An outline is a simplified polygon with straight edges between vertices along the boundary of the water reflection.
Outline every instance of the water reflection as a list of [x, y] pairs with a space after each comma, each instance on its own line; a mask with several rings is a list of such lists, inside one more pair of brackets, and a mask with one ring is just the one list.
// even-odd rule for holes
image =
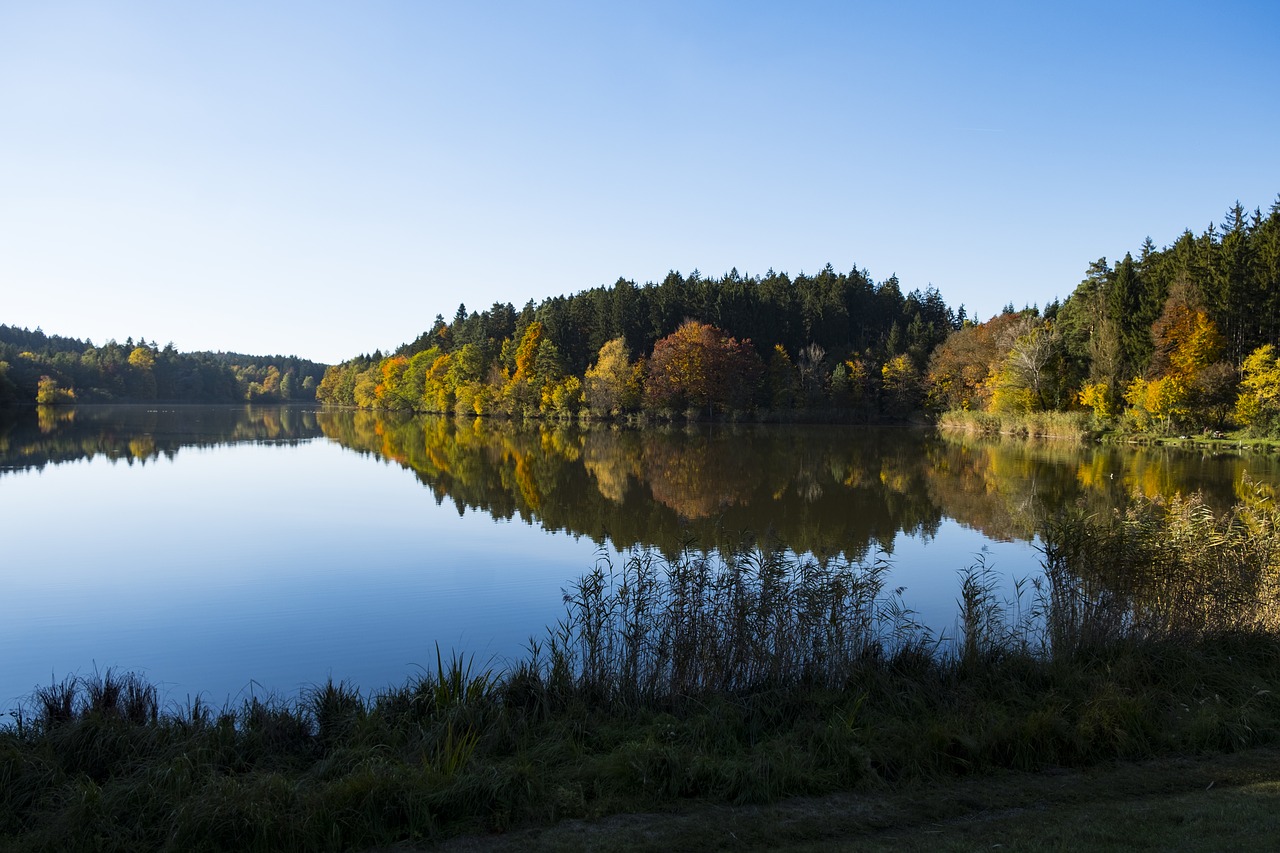
[[0, 473], [32, 469], [41, 471], [46, 465], [103, 457], [115, 461], [146, 463], [162, 456], [172, 459], [183, 447], [209, 447], [244, 442], [292, 442], [321, 436], [314, 409], [280, 406], [167, 406], [106, 405], [67, 408], [44, 406], [0, 416]]
[[1132, 495], [1201, 491], [1215, 508], [1234, 503], [1243, 477], [1278, 483], [1276, 458], [1203, 455], [1156, 448], [1128, 449], [951, 440], [932, 432], [902, 429], [730, 426], [637, 430], [561, 428], [271, 406], [131, 407], [31, 410], [0, 424], [0, 531], [6, 546], [8, 619], [0, 625], [0, 644], [11, 652], [0, 681], [0, 702], [25, 693], [38, 682], [92, 663], [146, 668], [186, 689], [231, 696], [250, 680], [285, 689], [333, 676], [376, 688], [400, 680], [408, 664], [430, 659], [435, 645], [515, 659], [527, 640], [563, 616], [561, 590], [592, 565], [594, 548], [656, 547], [672, 557], [688, 541], [710, 548], [752, 533], [797, 551], [869, 559], [877, 549], [893, 553], [891, 588], [906, 587], [904, 600], [934, 632], [954, 636], [957, 573], [980, 550], [1009, 579], [1036, 574], [1040, 559], [1027, 543], [1059, 507], [1079, 502], [1096, 513], [1124, 505]]
[[861, 559], [874, 550], [890, 553], [903, 533], [928, 541], [947, 517], [996, 541], [1029, 541], [1059, 507], [1079, 503], [1092, 512], [1107, 513], [1137, 494], [1152, 497], [1201, 492], [1211, 507], [1224, 508], [1237, 499], [1243, 478], [1280, 483], [1280, 465], [1273, 455], [1206, 454], [1159, 447], [1127, 448], [969, 439], [910, 429], [732, 425], [622, 429], [455, 419], [281, 406], [102, 406], [28, 411], [0, 422], [0, 473], [101, 456], [130, 463], [173, 457], [183, 448], [250, 442], [299, 442], [321, 437], [405, 467], [430, 489], [438, 503], [451, 502], [460, 513], [472, 509], [613, 545], [655, 547], [672, 556], [690, 542], [709, 547], [738, 541], [745, 535], [764, 537], [796, 551]]
[[651, 546], [672, 554], [689, 541], [711, 546], [749, 531], [797, 551], [862, 559], [872, 549], [891, 553], [900, 533], [929, 539], [947, 517], [998, 541], [1031, 540], [1049, 516], [1065, 505], [1080, 503], [1094, 513], [1120, 507], [1134, 494], [1154, 496], [1201, 491], [1210, 505], [1224, 508], [1235, 500], [1243, 476], [1275, 483], [1277, 463], [1271, 456], [1204, 455], [1175, 449], [1095, 447], [1017, 441], [997, 442], [950, 438], [923, 430], [823, 427], [733, 426], [620, 430], [397, 416], [333, 410], [316, 416], [323, 434], [344, 446], [393, 461], [414, 472], [440, 502], [452, 501], [459, 510], [480, 509], [499, 519], [513, 518], [624, 547]]

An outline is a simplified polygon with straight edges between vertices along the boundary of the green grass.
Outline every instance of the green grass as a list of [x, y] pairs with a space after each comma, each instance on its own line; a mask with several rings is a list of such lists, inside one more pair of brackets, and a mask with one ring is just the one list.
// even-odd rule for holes
[[1003, 772], [920, 785], [903, 790], [845, 793], [749, 807], [697, 804], [668, 811], [614, 816], [494, 835], [461, 837], [438, 848], [451, 853], [537, 849], [547, 851], [596, 850], [641, 853], [679, 849], [813, 851], [840, 850], [932, 851], [992, 849], [1040, 850], [1270, 850], [1280, 826], [1280, 751], [1261, 749], [1238, 753], [1099, 766], [1081, 770], [1057, 768], [1037, 774]]
[[[1280, 608], [1277, 604], [1280, 513], [1261, 490], [1229, 513], [1214, 516], [1196, 499], [1144, 504], [1110, 518], [1064, 517], [1045, 531], [1045, 575], [1021, 586], [1017, 601], [1000, 600], [997, 578], [980, 563], [963, 578], [958, 637], [949, 643], [922, 631], [884, 583], [885, 565], [801, 559], [764, 546], [717, 555], [689, 551], [675, 561], [640, 553], [617, 567], [604, 559], [567, 592], [565, 617], [520, 662], [499, 674], [438, 650], [436, 666], [399, 686], [369, 693], [331, 681], [292, 699], [253, 697], [236, 708], [157, 707], [155, 690], [139, 678], [108, 671], [39, 689], [0, 737], [0, 850], [361, 850], [496, 833], [547, 832], [546, 827], [622, 814], [734, 808], [747, 815], [801, 798], [856, 794], [901, 803], [935, 789], [944, 839], [916, 812], [868, 818], [866, 841], [959, 849], [1003, 833], [1022, 847], [1041, 823], [1019, 819], [1015, 796], [984, 826], [996, 835], [966, 835], [969, 809], [954, 791], [981, 790], [1010, 773], [1079, 773], [1120, 761], [1247, 751], [1280, 743]], [[778, 836], [734, 818], [759, 846], [825, 844], [843, 839], [807, 817]], [[1105, 800], [1054, 805], [1062, 827], [1122, 823]], [[727, 846], [720, 824], [689, 830], [698, 845]], [[1169, 814], [1192, 805], [1164, 801], [1192, 793], [1181, 789], [1153, 793]], [[1084, 844], [1112, 844], [1109, 838], [1063, 835]], [[1256, 795], [1268, 804], [1275, 791], [1263, 784]]]
[[1269, 453], [1280, 451], [1280, 438], [1252, 435], [1246, 430], [1239, 430], [1207, 434], [1194, 432], [1174, 434], [1150, 432], [1116, 431], [1104, 431], [1098, 436], [1101, 441], [1111, 444], [1131, 444], [1164, 446], [1213, 451]]

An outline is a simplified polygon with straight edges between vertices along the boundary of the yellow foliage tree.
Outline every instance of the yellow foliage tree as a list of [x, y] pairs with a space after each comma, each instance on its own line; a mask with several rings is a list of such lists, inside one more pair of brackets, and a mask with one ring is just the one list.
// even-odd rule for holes
[[128, 358], [128, 363], [134, 367], [143, 370], [150, 370], [154, 368], [155, 362], [155, 355], [152, 350], [147, 347], [139, 346], [133, 349]]
[[1077, 399], [1080, 405], [1093, 411], [1095, 417], [1099, 420], [1108, 420], [1116, 415], [1116, 404], [1109, 384], [1105, 382], [1088, 382], [1079, 391]]
[[1235, 417], [1240, 423], [1256, 432], [1273, 430], [1280, 421], [1280, 360], [1277, 356], [1273, 345], [1267, 344], [1254, 350], [1243, 362], [1239, 394], [1235, 409]]
[[542, 412], [558, 418], [571, 418], [576, 416], [582, 405], [583, 393], [581, 380], [574, 376], [567, 376], [556, 382], [544, 386], [542, 392]]
[[69, 388], [62, 388], [58, 381], [46, 375], [39, 377], [36, 400], [39, 405], [53, 405], [74, 402], [75, 396], [74, 391]]
[[542, 323], [534, 320], [525, 330], [515, 355], [515, 369], [512, 379], [519, 380], [532, 381], [536, 357], [544, 336]]
[[904, 416], [916, 410], [919, 406], [923, 390], [919, 372], [910, 358], [905, 354], [900, 354], [887, 361], [881, 368], [882, 389], [886, 413], [897, 416]]
[[583, 392], [588, 409], [595, 415], [615, 415], [638, 405], [640, 388], [635, 379], [635, 372], [623, 337], [617, 337], [605, 343], [600, 349], [596, 363], [587, 369], [584, 375]]
[[1151, 330], [1157, 344], [1152, 364], [1153, 379], [1135, 378], [1126, 389], [1123, 400], [1130, 405], [1125, 414], [1138, 429], [1155, 428], [1165, 430], [1192, 425], [1203, 419], [1206, 379], [1223, 352], [1224, 342], [1215, 325], [1204, 309], [1194, 306], [1180, 297], [1173, 297], [1168, 301], [1161, 316]]

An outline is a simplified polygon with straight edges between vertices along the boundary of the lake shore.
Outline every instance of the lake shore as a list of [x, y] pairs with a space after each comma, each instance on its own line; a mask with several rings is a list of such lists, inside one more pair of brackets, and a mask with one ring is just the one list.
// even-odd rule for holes
[[[527, 669], [498, 678], [446, 662], [435, 677], [366, 699], [342, 685], [323, 685], [301, 701], [256, 701], [219, 713], [199, 708], [157, 713], [138, 682], [86, 685], [66, 703], [45, 705], [45, 715], [68, 714], [0, 731], [0, 850], [391, 850], [455, 839], [447, 849], [669, 849], [691, 845], [824, 850], [835, 844], [882, 849], [964, 849], [988, 840], [1036, 846], [1048, 826], [1070, 831], [1074, 849], [1135, 839], [1122, 820], [1127, 808], [1156, 814], [1159, 832], [1180, 832], [1178, 814], [1200, 811], [1192, 831], [1226, 808], [1243, 808], [1249, 821], [1275, 803], [1280, 710], [1273, 677], [1280, 668], [1280, 639], [1241, 634], [1188, 644], [1132, 643], [1058, 665], [1018, 656], [942, 661], [916, 651], [866, 666], [852, 683], [837, 689], [799, 688], [705, 695], [657, 703], [608, 701], [586, 689], [558, 692], [535, 686]], [[1247, 839], [1271, 826], [1263, 821], [1234, 828]]]
[[[1280, 747], [1280, 632], [1274, 559], [1278, 509], [1265, 499], [1216, 517], [1194, 499], [1175, 499], [1111, 521], [1069, 520], [1045, 533], [1045, 579], [1026, 611], [998, 598], [992, 575], [977, 566], [963, 580], [958, 639], [951, 645], [918, 632], [907, 613], [893, 609], [875, 567], [813, 562], [757, 549], [711, 561], [691, 555], [669, 563], [649, 554], [584, 576], [566, 592], [566, 616], [523, 661], [496, 673], [464, 657], [438, 654], [435, 666], [401, 686], [371, 693], [332, 680], [294, 698], [254, 697], [236, 707], [160, 707], [157, 689], [139, 677], [107, 671], [43, 687], [0, 734], [0, 850], [370, 850], [509, 836], [542, 846], [613, 845], [614, 832], [639, 845], [695, 842], [806, 849], [867, 839], [900, 849], [926, 849], [942, 827], [960, 849], [991, 831], [1034, 840], [1046, 825], [1072, 829], [1082, 847], [1123, 831], [1123, 808], [1140, 806], [1164, 816], [1163, 831], [1178, 832], [1177, 813], [1196, 814], [1214, 838], [1223, 808], [1239, 812], [1247, 834], [1258, 810], [1276, 799], [1275, 778], [1246, 760], [1239, 771], [1210, 770], [1210, 781], [1240, 791], [1226, 803], [1194, 801], [1185, 762], [1192, 756], [1225, 756]], [[1111, 779], [1120, 796], [1103, 797], [1097, 778]]]

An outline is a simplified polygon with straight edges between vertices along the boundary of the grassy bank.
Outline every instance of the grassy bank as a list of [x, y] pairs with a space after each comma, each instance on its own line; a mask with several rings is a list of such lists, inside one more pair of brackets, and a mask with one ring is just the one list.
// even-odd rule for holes
[[998, 413], [962, 410], [950, 410], [938, 415], [937, 429], [981, 436], [998, 436], [1002, 435], [1075, 441], [1091, 440], [1097, 436], [1092, 424], [1091, 417], [1088, 413], [1051, 411], [1024, 413]]
[[467, 836], [442, 844], [440, 849], [454, 853], [538, 850], [547, 851], [605, 850], [632, 853], [665, 853], [673, 849], [801, 851], [894, 851], [898, 853], [1008, 849], [1023, 851], [1101, 850], [1204, 851], [1271, 849], [1280, 826], [1280, 749], [1261, 749], [1100, 765], [1081, 769], [1055, 768], [1039, 774], [998, 771], [891, 789], [800, 798], [757, 806], [691, 805], [660, 813], [629, 814], [589, 821], [571, 820], [547, 827], [532, 827], [499, 835]]
[[341, 850], [433, 841], [466, 833], [506, 832], [573, 819], [703, 804], [765, 804], [796, 796], [855, 791], [889, 793], [1004, 771], [1089, 767], [1114, 760], [1241, 750], [1280, 742], [1280, 627], [1277, 623], [1278, 513], [1262, 496], [1216, 518], [1194, 499], [1139, 506], [1122, 518], [1063, 518], [1046, 534], [1045, 575], [1023, 585], [1019, 601], [1001, 601], [992, 575], [978, 565], [965, 576], [956, 639], [946, 643], [921, 631], [883, 583], [884, 566], [798, 560], [764, 547], [708, 559], [694, 553], [672, 563], [642, 554], [617, 567], [603, 562], [569, 590], [564, 619], [514, 668], [497, 674], [463, 658], [442, 656], [433, 671], [397, 687], [367, 694], [332, 682], [294, 699], [252, 699], [237, 708], [161, 707], [154, 687], [132, 676], [105, 672], [41, 689], [0, 735], [0, 848], [11, 850]]
[[1123, 445], [1168, 446], [1214, 452], [1240, 452], [1267, 453], [1280, 452], [1280, 439], [1253, 436], [1244, 431], [1183, 434], [1177, 435], [1112, 431], [1099, 434], [1099, 440], [1105, 443]]

